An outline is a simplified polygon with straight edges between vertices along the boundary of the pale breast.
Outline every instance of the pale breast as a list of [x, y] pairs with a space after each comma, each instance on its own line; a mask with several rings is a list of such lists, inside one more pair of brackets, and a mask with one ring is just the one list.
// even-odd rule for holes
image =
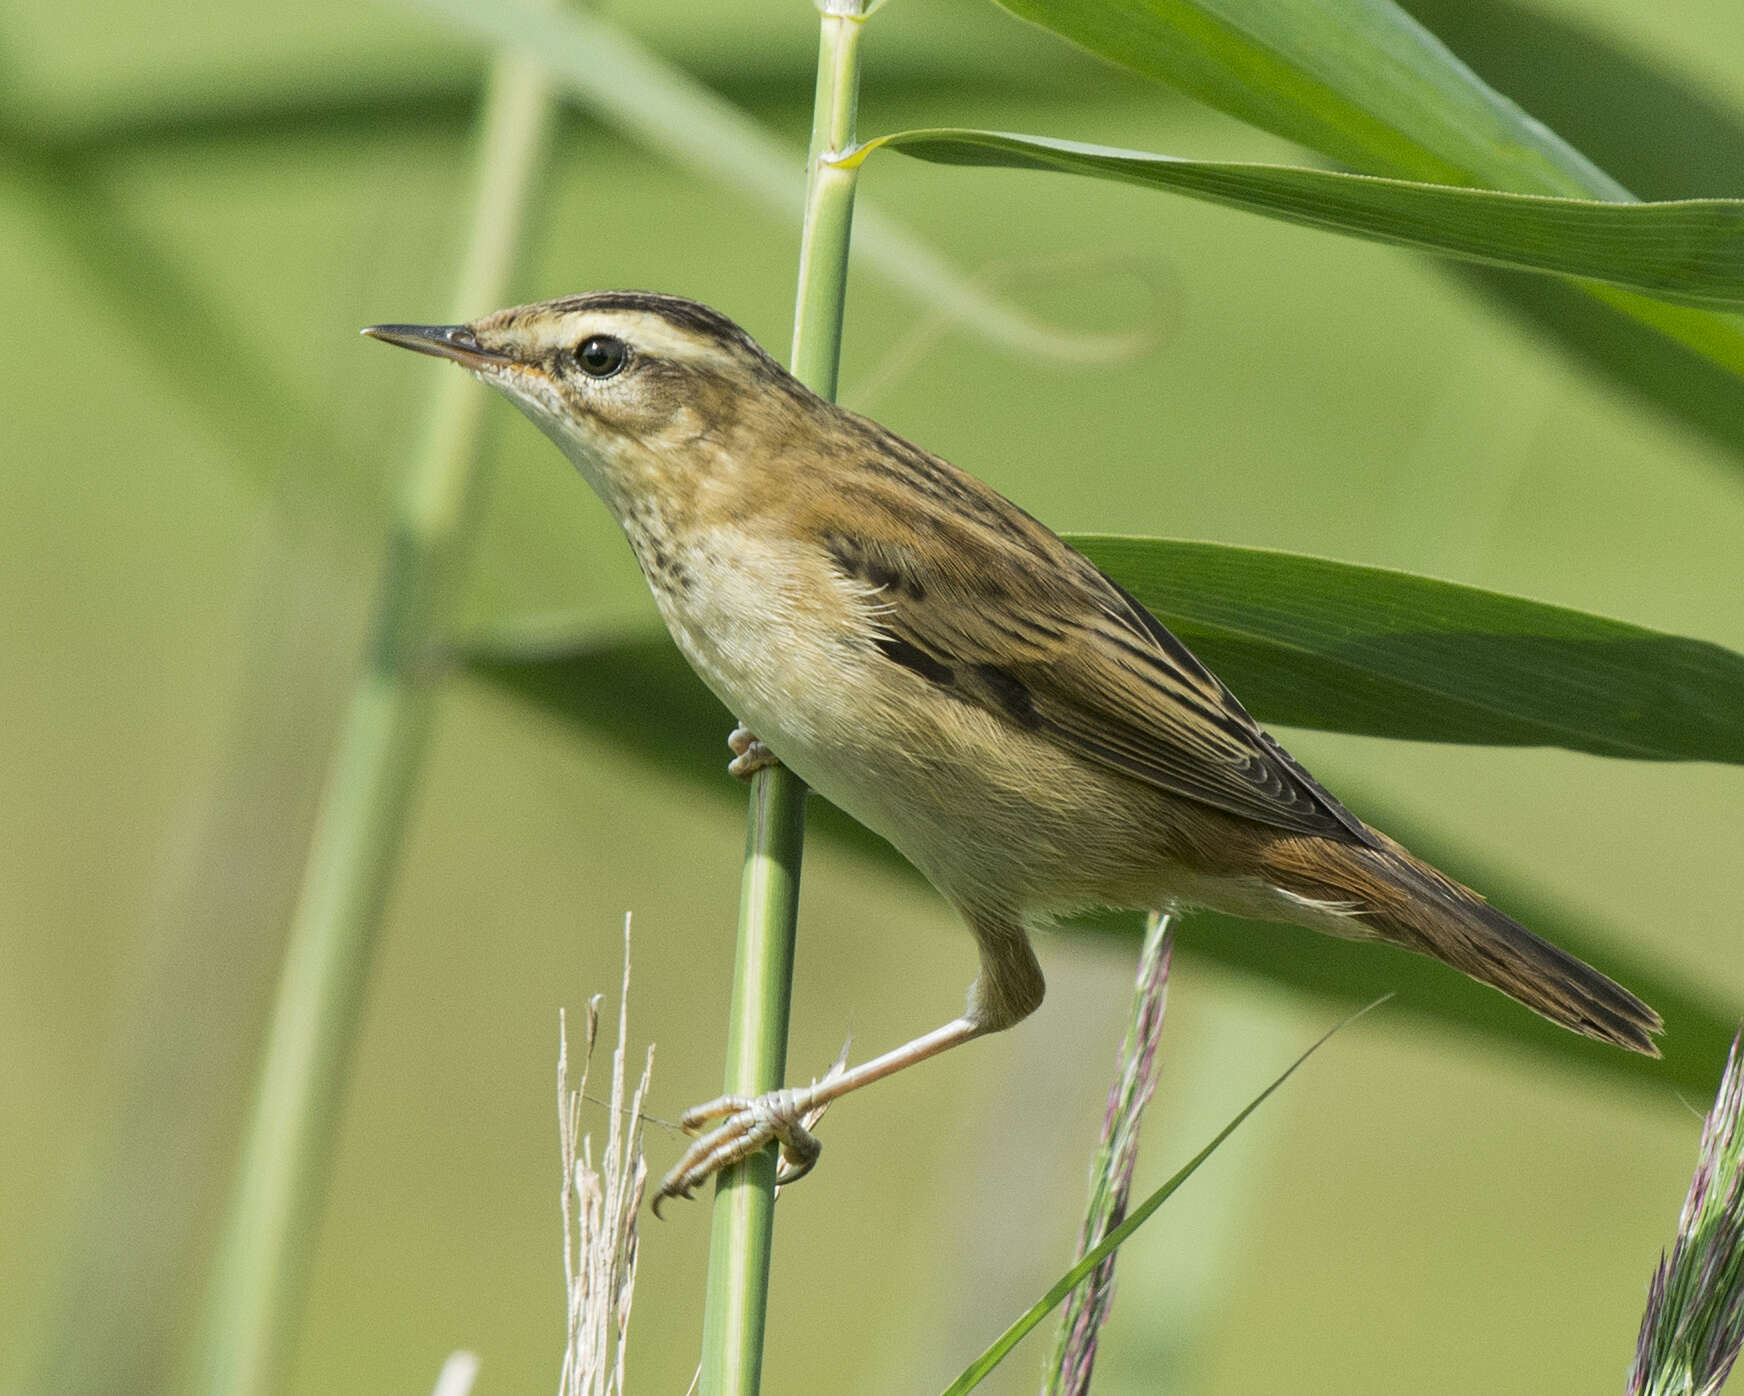
[[821, 553], [772, 543], [739, 529], [717, 529], [669, 553], [662, 581], [660, 561], [644, 556], [643, 563], [664, 618], [679, 648], [709, 688], [787, 764], [820, 793], [892, 840], [905, 812], [882, 792], [912, 776], [917, 744], [930, 740], [916, 729], [915, 717], [890, 700], [888, 665], [872, 642], [876, 597], [829, 566]]
[[[878, 596], [811, 555], [776, 548], [739, 530], [721, 530], [667, 556], [667, 581], [655, 581], [656, 561], [643, 561], [664, 617], [682, 652], [713, 692], [814, 790], [896, 846], [949, 896], [1049, 909], [1100, 900], [1114, 870], [1082, 845], [1086, 824], [1119, 827], [1117, 786], [1131, 786], [973, 705], [961, 702], [884, 656], [874, 641]], [[1134, 841], [1117, 838], [1106, 850], [1124, 866], [1134, 855]]]
[[840, 667], [841, 607], [826, 576], [793, 549], [778, 549], [739, 529], [714, 529], [680, 546], [665, 549], [667, 564], [644, 556], [644, 568], [667, 626], [687, 659], [717, 696], [772, 744], [777, 733], [808, 746], [828, 742], [830, 729], [839, 719], [840, 697], [832, 681]]

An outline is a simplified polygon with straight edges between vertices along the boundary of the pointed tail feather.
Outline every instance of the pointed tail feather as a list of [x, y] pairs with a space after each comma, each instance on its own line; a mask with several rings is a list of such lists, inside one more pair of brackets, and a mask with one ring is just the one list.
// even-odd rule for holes
[[1377, 846], [1365, 847], [1316, 838], [1318, 856], [1310, 860], [1285, 855], [1276, 884], [1291, 892], [1349, 906], [1350, 930], [1427, 955], [1497, 989], [1550, 1020], [1589, 1037], [1655, 1057], [1661, 1055], [1652, 1038], [1664, 1028], [1660, 1016], [1638, 998], [1589, 965], [1539, 937], [1488, 904], [1481, 896], [1438, 872], [1383, 835], [1376, 835]]

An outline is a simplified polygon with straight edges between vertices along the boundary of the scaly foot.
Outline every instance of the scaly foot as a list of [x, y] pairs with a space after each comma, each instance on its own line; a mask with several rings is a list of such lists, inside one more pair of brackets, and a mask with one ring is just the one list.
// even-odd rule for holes
[[[825, 1089], [844, 1073], [849, 1045], [845, 1043], [841, 1054], [824, 1077], [807, 1088], [778, 1090], [759, 1097], [723, 1096], [683, 1112], [679, 1125], [688, 1133], [698, 1136], [663, 1180], [651, 1204], [657, 1218], [663, 1203], [673, 1197], [691, 1198], [692, 1190], [717, 1172], [754, 1154], [772, 1141], [782, 1145], [777, 1174], [778, 1187], [796, 1181], [812, 1169], [821, 1153], [821, 1143], [811, 1131], [833, 1098]], [[705, 1133], [701, 1132], [712, 1121], [720, 1121]]]
[[698, 1136], [664, 1179], [651, 1205], [657, 1218], [662, 1204], [671, 1197], [690, 1198], [693, 1189], [718, 1171], [750, 1156], [774, 1140], [780, 1142], [782, 1163], [777, 1182], [791, 1182], [811, 1170], [821, 1151], [821, 1143], [804, 1125], [806, 1091], [782, 1090], [758, 1097], [724, 1096], [685, 1112], [679, 1123], [689, 1133], [695, 1134], [711, 1121], [720, 1120], [719, 1124]]
[[755, 734], [743, 726], [738, 726], [729, 734], [728, 745], [735, 755], [728, 767], [729, 774], [738, 779], [749, 781], [758, 770], [779, 764], [778, 758], [769, 750]]

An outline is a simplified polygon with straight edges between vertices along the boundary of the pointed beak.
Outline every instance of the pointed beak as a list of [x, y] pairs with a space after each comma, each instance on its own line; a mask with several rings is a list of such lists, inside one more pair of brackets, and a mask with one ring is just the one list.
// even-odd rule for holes
[[447, 325], [386, 324], [367, 327], [361, 331], [362, 335], [417, 352], [453, 360], [468, 368], [479, 368], [509, 364], [515, 361], [508, 354], [482, 346], [473, 331], [465, 325]]

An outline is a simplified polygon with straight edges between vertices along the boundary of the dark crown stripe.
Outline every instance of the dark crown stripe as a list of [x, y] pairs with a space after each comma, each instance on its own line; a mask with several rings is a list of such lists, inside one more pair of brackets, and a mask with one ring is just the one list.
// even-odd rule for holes
[[652, 314], [678, 329], [709, 339], [723, 340], [753, 349], [761, 356], [765, 353], [744, 330], [726, 316], [702, 304], [680, 297], [645, 291], [602, 291], [581, 294], [551, 302], [551, 308], [561, 313], [590, 310]]

